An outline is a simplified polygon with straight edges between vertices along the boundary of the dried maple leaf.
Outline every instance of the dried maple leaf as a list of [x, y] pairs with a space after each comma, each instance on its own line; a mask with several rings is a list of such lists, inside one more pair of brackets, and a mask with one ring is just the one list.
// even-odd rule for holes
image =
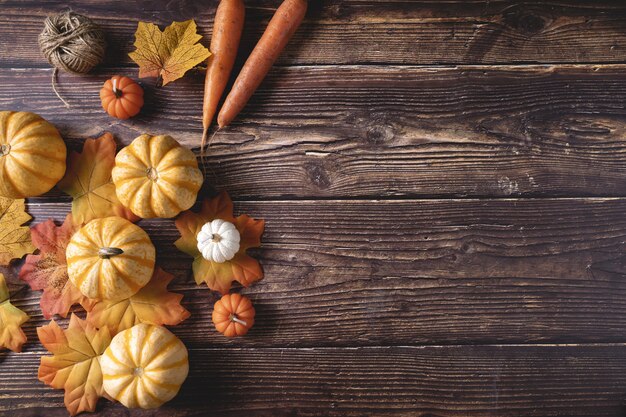
[[8, 288], [3, 274], [0, 272], [0, 347], [4, 347], [16, 352], [21, 352], [22, 345], [26, 342], [26, 337], [20, 326], [29, 319], [29, 316], [21, 310], [11, 304]]
[[83, 295], [68, 278], [65, 252], [68, 243], [73, 234], [78, 230], [80, 226], [74, 225], [71, 214], [66, 217], [66, 219], [62, 226], [56, 226], [54, 221], [50, 219], [31, 228], [31, 239], [39, 250], [39, 254], [27, 256], [24, 264], [19, 274], [20, 279], [28, 283], [33, 290], [44, 290], [40, 302], [43, 315], [47, 320], [56, 314], [66, 318], [70, 308], [73, 304], [80, 304], [87, 310], [94, 302]]
[[0, 197], [0, 265], [8, 265], [12, 259], [20, 258], [28, 253], [32, 253], [35, 249], [31, 241], [30, 230], [28, 226], [21, 226], [32, 218], [25, 211], [25, 200], [22, 199], [16, 200]]
[[37, 333], [42, 344], [54, 356], [42, 356], [38, 376], [39, 380], [56, 389], [65, 389], [64, 402], [69, 412], [72, 416], [84, 411], [94, 411], [99, 398], [105, 395], [102, 385], [102, 374], [99, 361], [101, 356], [110, 343], [111, 337], [108, 328], [98, 329], [72, 313], [67, 330], [62, 330], [54, 320], [47, 325], [38, 328]]
[[[264, 221], [254, 219], [246, 215], [242, 215], [236, 218], [233, 215], [233, 204], [227, 193], [223, 192], [215, 198], [208, 200], [204, 200], [200, 214], [189, 211], [182, 213], [176, 221], [176, 225], [182, 237], [175, 242], [176, 248], [194, 257], [193, 266], [194, 277], [197, 283], [206, 282], [209, 288], [225, 294], [229, 291], [233, 280], [237, 281], [246, 287], [263, 277], [263, 273], [258, 261], [246, 254], [248, 248], [261, 246], [260, 238], [264, 229]], [[221, 263], [206, 260], [201, 254], [197, 246], [197, 235], [204, 224], [217, 218], [233, 223], [239, 231], [241, 237], [239, 250], [232, 260]]]
[[115, 186], [112, 181], [111, 172], [115, 163], [116, 144], [111, 134], [107, 132], [97, 139], [87, 139], [84, 144], [82, 154], [74, 152], [70, 155], [66, 173], [63, 179], [58, 183], [58, 187], [63, 191], [73, 197], [72, 208], [73, 219], [78, 224], [86, 223], [93, 219], [107, 217], [116, 215], [134, 221], [139, 219], [121, 204], [116, 195]]
[[158, 325], [176, 325], [190, 316], [190, 312], [180, 305], [183, 295], [166, 291], [167, 287], [174, 276], [164, 271], [160, 268], [156, 268], [150, 282], [132, 297], [116, 302], [101, 301], [94, 304], [87, 315], [87, 321], [99, 328], [107, 326], [113, 334], [131, 327], [139, 323], [148, 323]]
[[202, 38], [197, 33], [196, 23], [192, 19], [184, 22], [174, 22], [162, 32], [157, 26], [151, 23], [139, 22], [135, 35], [135, 44], [136, 50], [128, 54], [139, 66], [139, 78], [156, 77], [161, 80], [163, 85], [182, 77], [187, 71], [205, 60], [211, 55], [208, 49], [197, 42]]

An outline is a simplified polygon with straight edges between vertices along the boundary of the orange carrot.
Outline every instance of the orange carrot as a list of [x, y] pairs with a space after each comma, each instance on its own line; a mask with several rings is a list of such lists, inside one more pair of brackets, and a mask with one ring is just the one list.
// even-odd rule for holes
[[210, 48], [213, 55], [209, 57], [205, 81], [203, 108], [203, 133], [201, 149], [205, 146], [210, 125], [217, 110], [218, 104], [228, 82], [229, 77], [235, 62], [243, 28], [245, 16], [245, 8], [243, 0], [221, 0], [216, 12], [215, 16]]
[[265, 77], [301, 23], [306, 13], [307, 7], [307, 0], [284, 0], [273, 16], [264, 33], [247, 60], [237, 78], [218, 115], [218, 125], [220, 129], [230, 124], [245, 106]]

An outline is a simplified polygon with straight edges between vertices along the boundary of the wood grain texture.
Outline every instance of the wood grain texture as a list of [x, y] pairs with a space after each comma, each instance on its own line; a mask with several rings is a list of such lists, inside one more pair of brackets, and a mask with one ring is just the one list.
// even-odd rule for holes
[[[99, 416], [199, 416], [214, 415], [237, 416], [369, 416], [374, 415], [397, 416], [615, 416], [622, 415], [626, 389], [626, 346], [619, 344], [600, 346], [483, 346], [392, 347], [305, 349], [245, 349], [239, 348], [190, 350], [191, 372], [178, 397], [158, 410], [131, 410], [101, 400]], [[68, 413], [62, 406], [62, 392], [53, 390], [34, 380], [41, 352], [34, 351], [18, 355], [0, 354], [4, 371], [0, 376], [0, 412], [15, 417], [39, 416], [64, 417]]]
[[[172, 220], [141, 221], [157, 246], [159, 263], [176, 277], [170, 289], [184, 294], [183, 303], [193, 314], [184, 324], [171, 328], [190, 347], [191, 375], [177, 399], [160, 409], [140, 412], [102, 401], [98, 416], [374, 416], [618, 416], [626, 412], [626, 163], [626, 29], [626, 3], [619, 1], [492, 1], [313, 0], [304, 24], [262, 86], [232, 127], [217, 135], [206, 159], [207, 191], [227, 189], [236, 200], [236, 211], [267, 220], [262, 247], [251, 252], [262, 262], [266, 277], [249, 289], [234, 288], [252, 297], [257, 311], [256, 325], [245, 338], [229, 340], [216, 333], [209, 318], [218, 295], [193, 283], [189, 258], [173, 248], [178, 235]], [[111, 130], [122, 146], [143, 132], [170, 134], [197, 151], [201, 133], [202, 71], [197, 70], [163, 89], [154, 88], [153, 80], [143, 80], [147, 105], [139, 116], [126, 122], [112, 120], [101, 110], [98, 92], [105, 79], [116, 73], [137, 77], [137, 69], [128, 57], [138, 19], [164, 25], [195, 17], [206, 45], [217, 0], [64, 1], [0, 0], [0, 109], [34, 110], [58, 126], [71, 148], [78, 150], [83, 139]], [[15, 417], [66, 417], [62, 393], [36, 381], [42, 349], [34, 328], [45, 323], [38, 306], [40, 296], [15, 277], [19, 262], [6, 270], [14, 303], [33, 317], [24, 327], [29, 339], [22, 354], [0, 352], [0, 415]], [[46, 15], [70, 7], [103, 25], [110, 45], [104, 65], [87, 77], [60, 75], [59, 91], [73, 106], [67, 110], [50, 89], [51, 70], [38, 51], [36, 39]], [[280, 0], [251, 0], [238, 66], [255, 43]], [[62, 220], [70, 208], [70, 198], [57, 191], [28, 201], [34, 224], [50, 217]]]
[[[183, 304], [193, 313], [190, 320], [172, 329], [190, 346], [203, 348], [218, 345], [282, 347], [445, 344], [550, 342], [557, 343], [594, 342], [622, 342], [626, 333], [626, 258], [623, 253], [626, 246], [626, 199], [533, 199], [525, 200], [439, 200], [417, 201], [306, 201], [238, 202], [236, 210], [267, 220], [262, 248], [253, 252], [262, 262], [266, 277], [244, 292], [252, 298], [258, 311], [255, 327], [243, 340], [229, 341], [214, 331], [210, 314], [218, 295], [194, 284], [190, 269], [190, 259], [172, 246], [178, 235], [172, 221], [141, 221], [158, 249], [158, 263], [177, 277], [172, 287], [185, 295]], [[34, 327], [44, 324], [38, 305], [38, 292], [22, 291], [13, 296], [15, 303], [34, 318], [27, 326], [28, 337], [35, 339]], [[63, 219], [69, 204], [29, 205], [29, 212], [42, 221], [47, 216]]]
[[[585, 2], [572, 0], [568, 1], [525, 2], [513, 1], [447, 1], [311, 0], [308, 16], [279, 61], [279, 65], [340, 64], [373, 64], [384, 63], [422, 65], [438, 64], [521, 63], [538, 62], [561, 63], [591, 62], [618, 63], [626, 60], [626, 4], [618, 1]], [[71, 2], [72, 10], [89, 15], [105, 29], [109, 43], [107, 64], [132, 64], [127, 54], [133, 49], [134, 35], [138, 20], [153, 22], [163, 27], [175, 20], [195, 19], [208, 47], [216, 1], [193, 0], [179, 1], [157, 0], [131, 2], [79, 0]], [[56, 13], [68, 7], [67, 1], [4, 0], [0, 17], [0, 56], [7, 57], [0, 62], [1, 66], [47, 66], [37, 47], [37, 38], [46, 15]], [[280, 0], [247, 0], [247, 17], [240, 57], [245, 57], [259, 38]]]
[[[216, 136], [206, 158], [207, 180], [240, 199], [295, 198], [485, 196], [626, 196], [626, 108], [625, 65], [599, 66], [553, 66], [428, 68], [377, 66], [280, 68], [273, 72], [232, 127]], [[141, 115], [128, 121], [113, 120], [101, 110], [98, 93], [105, 74], [85, 77], [61, 76], [61, 92], [73, 105], [68, 111], [54, 95], [49, 84], [50, 70], [0, 69], [0, 108], [37, 111], [59, 127], [64, 137], [72, 142], [110, 130], [123, 145], [144, 132], [170, 134], [188, 146], [195, 147], [200, 143], [203, 74], [198, 73], [158, 90], [146, 83], [147, 105]], [[131, 76], [136, 73], [117, 69]]]

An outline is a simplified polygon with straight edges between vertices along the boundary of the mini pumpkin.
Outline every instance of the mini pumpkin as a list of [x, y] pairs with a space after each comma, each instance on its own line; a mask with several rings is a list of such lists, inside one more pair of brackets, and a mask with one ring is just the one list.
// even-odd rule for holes
[[0, 111], [0, 195], [7, 198], [18, 199], [36, 196], [46, 193], [64, 176], [66, 168], [66, 146], [57, 129], [51, 124], [38, 115], [29, 112]]
[[158, 407], [175, 397], [188, 374], [188, 352], [182, 341], [164, 327], [142, 323], [119, 333], [112, 339], [111, 343], [104, 353], [100, 362], [103, 378], [103, 388], [107, 394], [129, 408], [137, 408], [150, 409]]
[[153, 136], [145, 134], [138, 137], [128, 146], [122, 149], [116, 157], [112, 176], [118, 199], [135, 214], [143, 218], [171, 218], [188, 209], [195, 203], [198, 192], [203, 182], [203, 174], [199, 169], [195, 155], [188, 149], [182, 146], [173, 138], [165, 135]]
[[127, 119], [138, 114], [144, 103], [144, 91], [138, 84], [128, 77], [116, 75], [105, 82], [100, 92], [100, 96], [103, 109], [111, 116], [120, 119]]
[[223, 296], [215, 303], [212, 315], [212, 320], [217, 330], [227, 337], [244, 336], [254, 324], [255, 310], [249, 298], [236, 293], [232, 294], [227, 294]]
[[116, 301], [130, 297], [149, 282], [154, 270], [155, 262], [155, 248], [147, 234], [140, 227], [121, 217], [109, 217], [92, 220], [73, 235], [66, 249], [67, 267], [69, 278], [85, 297], [93, 299]]
[[232, 259], [240, 249], [240, 234], [236, 227], [233, 223], [220, 219], [216, 219], [203, 225], [197, 236], [197, 246], [202, 255], [205, 259], [213, 262], [222, 263]]

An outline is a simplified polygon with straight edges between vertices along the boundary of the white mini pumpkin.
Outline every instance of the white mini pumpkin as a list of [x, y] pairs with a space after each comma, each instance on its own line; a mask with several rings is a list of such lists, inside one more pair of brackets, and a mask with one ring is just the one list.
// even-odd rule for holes
[[240, 248], [240, 234], [236, 227], [233, 223], [218, 219], [212, 221], [204, 224], [197, 236], [197, 246], [202, 255], [206, 260], [221, 263], [232, 259]]
[[189, 367], [187, 350], [182, 341], [164, 327], [142, 323], [119, 333], [115, 336], [101, 358], [100, 362], [103, 378], [103, 388], [107, 394], [127, 407], [148, 409], [155, 408], [172, 399], [178, 392], [188, 373]]

